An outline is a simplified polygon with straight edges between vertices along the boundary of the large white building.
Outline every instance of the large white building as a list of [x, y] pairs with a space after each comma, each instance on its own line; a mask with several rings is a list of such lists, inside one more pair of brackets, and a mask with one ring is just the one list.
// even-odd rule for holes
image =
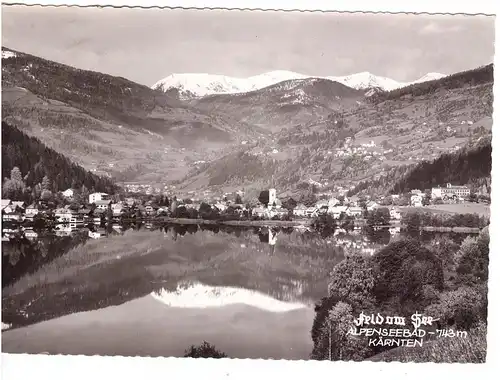
[[432, 188], [431, 193], [431, 198], [433, 199], [438, 198], [442, 198], [456, 196], [462, 198], [468, 197], [470, 194], [470, 189], [466, 186], [454, 186], [449, 183], [444, 187], [440, 187]]
[[104, 193], [96, 192], [98, 193], [93, 193], [89, 195], [89, 204], [95, 203], [97, 201], [107, 200], [108, 194]]

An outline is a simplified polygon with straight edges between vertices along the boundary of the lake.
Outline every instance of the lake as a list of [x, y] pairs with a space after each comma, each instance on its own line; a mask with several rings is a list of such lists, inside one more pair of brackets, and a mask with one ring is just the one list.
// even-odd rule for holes
[[[327, 294], [329, 271], [350, 252], [372, 254], [401, 233], [396, 230], [385, 229], [369, 235], [357, 231], [326, 236], [304, 228], [271, 229], [266, 227], [240, 228], [225, 226], [170, 225], [164, 226], [143, 225], [134, 227], [114, 225], [92, 230], [60, 227], [55, 231], [15, 231], [2, 234], [2, 326], [2, 344], [4, 353], [31, 353], [144, 356], [183, 356], [186, 349], [206, 341], [233, 358], [308, 359], [312, 349], [311, 330], [314, 317], [314, 304]], [[437, 233], [423, 231], [418, 235], [421, 240], [430, 241]], [[458, 243], [465, 238], [466, 234], [447, 234]]]

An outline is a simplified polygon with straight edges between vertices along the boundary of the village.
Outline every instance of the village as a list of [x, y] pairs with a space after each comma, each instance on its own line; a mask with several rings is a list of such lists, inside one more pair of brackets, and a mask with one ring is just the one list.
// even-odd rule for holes
[[[268, 202], [243, 202], [244, 193], [225, 194], [210, 201], [190, 198], [178, 199], [175, 195], [149, 196], [149, 200], [140, 196], [130, 197], [111, 195], [99, 192], [89, 194], [85, 202], [75, 202], [75, 192], [71, 189], [62, 192], [63, 203], [51, 204], [41, 201], [28, 205], [22, 201], [6, 199], [1, 200], [2, 222], [28, 223], [43, 219], [51, 219], [57, 224], [100, 224], [103, 220], [118, 221], [128, 218], [142, 218], [169, 217], [201, 219], [208, 213], [212, 215], [209, 219], [216, 219], [218, 215], [229, 214], [238, 218], [286, 220], [315, 218], [321, 215], [329, 215], [338, 220], [342, 215], [357, 219], [365, 218], [367, 213], [382, 207], [389, 208], [391, 221], [401, 220], [401, 205], [418, 208], [433, 203], [455, 203], [464, 202], [471, 197], [471, 190], [466, 186], [456, 186], [448, 184], [444, 187], [436, 187], [427, 191], [413, 190], [408, 194], [373, 199], [355, 196], [349, 197], [345, 195], [335, 197], [330, 195], [320, 194], [307, 204], [295, 201], [292, 197], [283, 200], [278, 197], [276, 189], [268, 189]], [[403, 197], [409, 198], [409, 205], [401, 202]]]

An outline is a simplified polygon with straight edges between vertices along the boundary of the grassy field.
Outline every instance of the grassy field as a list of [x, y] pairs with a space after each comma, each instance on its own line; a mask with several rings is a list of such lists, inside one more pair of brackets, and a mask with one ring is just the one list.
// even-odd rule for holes
[[473, 203], [464, 203], [462, 204], [452, 204], [432, 205], [421, 207], [400, 207], [401, 210], [406, 211], [415, 211], [432, 212], [438, 214], [449, 214], [460, 213], [458, 214], [476, 213], [480, 216], [490, 217], [490, 206], [485, 204]]
[[426, 343], [421, 347], [399, 347], [367, 359], [371, 361], [388, 361], [411, 362], [456, 363], [486, 363], [487, 341], [486, 337], [487, 329], [484, 324], [468, 333], [466, 338], [440, 338]]

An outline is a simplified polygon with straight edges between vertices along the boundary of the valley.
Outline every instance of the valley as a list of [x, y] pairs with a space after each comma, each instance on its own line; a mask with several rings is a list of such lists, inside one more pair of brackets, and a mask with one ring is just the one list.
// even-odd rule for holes
[[[207, 96], [182, 96], [183, 89], [192, 85], [184, 81], [184, 87], [170, 88], [165, 81], [150, 88], [121, 78], [74, 68], [26, 54], [2, 48], [2, 119], [35, 137], [93, 173], [114, 178], [118, 183], [131, 182], [174, 186], [178, 192], [196, 192], [206, 189], [227, 192], [244, 189], [251, 192], [272, 185], [291, 195], [313, 186], [324, 191], [352, 189], [360, 182], [373, 180], [406, 170], [423, 161], [436, 159], [445, 153], [457, 151], [466, 145], [492, 133], [493, 65], [448, 76], [432, 73], [408, 86], [386, 84], [392, 82], [362, 73], [334, 81], [329, 78], [311, 78], [288, 72], [269, 73], [239, 85], [215, 86], [218, 90], [207, 88], [197, 91]], [[256, 88], [246, 92], [237, 92], [246, 86]]]

